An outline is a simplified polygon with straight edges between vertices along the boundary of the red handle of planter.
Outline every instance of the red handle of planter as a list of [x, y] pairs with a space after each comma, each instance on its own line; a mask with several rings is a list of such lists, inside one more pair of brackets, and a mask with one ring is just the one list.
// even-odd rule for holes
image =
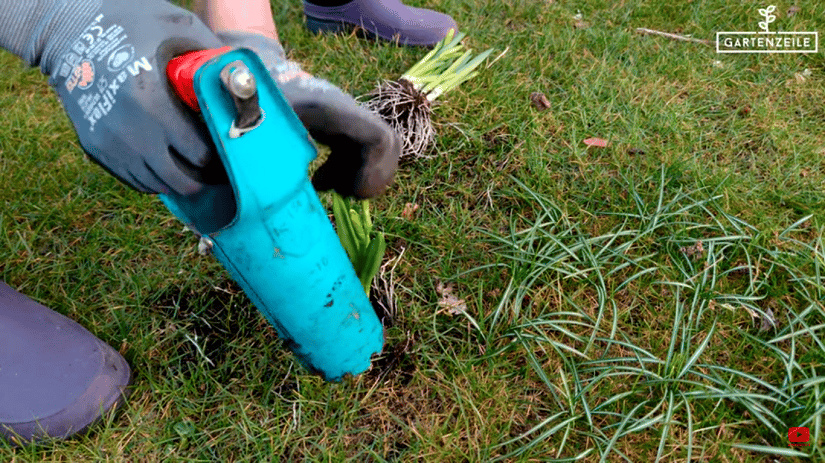
[[167, 77], [176, 95], [189, 107], [198, 112], [200, 109], [194, 89], [194, 80], [195, 74], [200, 67], [205, 63], [216, 56], [229, 51], [232, 47], [226, 46], [226, 47], [188, 52], [169, 61], [166, 70]]

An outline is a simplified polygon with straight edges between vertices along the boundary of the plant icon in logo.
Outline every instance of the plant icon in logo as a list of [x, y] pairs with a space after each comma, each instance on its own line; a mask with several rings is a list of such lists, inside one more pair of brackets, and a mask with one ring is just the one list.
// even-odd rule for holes
[[759, 27], [761, 28], [763, 32], [769, 32], [769, 24], [775, 21], [776, 16], [772, 14], [776, 9], [775, 5], [771, 5], [766, 8], [758, 9], [759, 14], [763, 16], [766, 20], [758, 22]]

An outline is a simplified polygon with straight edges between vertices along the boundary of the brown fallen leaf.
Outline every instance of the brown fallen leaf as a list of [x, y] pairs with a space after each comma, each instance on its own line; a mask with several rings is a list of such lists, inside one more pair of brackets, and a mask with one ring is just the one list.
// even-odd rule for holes
[[573, 16], [574, 24], [574, 28], [581, 29], [589, 27], [589, 23], [588, 22], [583, 20], [583, 16], [580, 11], [577, 14]]
[[760, 316], [761, 321], [760, 323], [760, 327], [759, 331], [768, 331], [772, 328], [777, 328], [777, 322], [774, 314], [771, 308], [768, 308], [765, 313]]
[[607, 147], [608, 143], [606, 140], [600, 138], [592, 137], [594, 138], [589, 138], [584, 140], [585, 145], [589, 146], [598, 147], [603, 147], [601, 148]]
[[436, 291], [440, 297], [438, 305], [450, 315], [459, 315], [467, 312], [466, 302], [462, 299], [460, 299], [453, 295], [453, 288], [451, 284], [445, 285], [439, 281], [436, 286]]
[[695, 245], [686, 246], [680, 248], [680, 251], [685, 254], [688, 258], [692, 258], [697, 254], [700, 258], [704, 254], [705, 250], [703, 244], [701, 240], [698, 240]]
[[787, 9], [787, 13], [786, 11], [788, 17], [792, 17], [793, 16], [801, 11], [801, 8], [798, 6], [792, 6]]
[[415, 212], [419, 209], [419, 205], [412, 203], [406, 203], [402, 212], [401, 213], [401, 217], [406, 220], [413, 220]]
[[530, 94], [530, 99], [533, 106], [542, 111], [545, 110], [550, 109], [551, 105], [549, 100], [546, 95], [541, 92], [534, 92]]
[[798, 83], [802, 83], [806, 81], [813, 74], [811, 70], [806, 68], [801, 72], [795, 73], [795, 78]]

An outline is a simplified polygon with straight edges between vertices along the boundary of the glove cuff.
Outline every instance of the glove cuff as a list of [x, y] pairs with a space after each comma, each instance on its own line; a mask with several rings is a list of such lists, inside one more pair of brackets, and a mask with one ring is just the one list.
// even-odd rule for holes
[[283, 47], [278, 40], [256, 33], [241, 31], [223, 31], [216, 34], [224, 43], [235, 48], [246, 48], [251, 50], [259, 56], [287, 99], [294, 106], [306, 100], [313, 100], [313, 92], [318, 92], [341, 91], [325, 80], [317, 78], [304, 71], [298, 63], [288, 60]]
[[255, 52], [269, 69], [287, 61], [286, 54], [282, 45], [278, 40], [256, 33], [241, 31], [220, 31], [216, 33], [220, 40], [230, 46], [237, 48], [241, 47], [250, 49]]
[[0, 46], [23, 59], [26, 63], [32, 66], [40, 65], [43, 74], [52, 75], [60, 58], [76, 40], [85, 27], [89, 25], [101, 7], [103, 0], [42, 0], [36, 1], [3, 2], [3, 10], [0, 14]]

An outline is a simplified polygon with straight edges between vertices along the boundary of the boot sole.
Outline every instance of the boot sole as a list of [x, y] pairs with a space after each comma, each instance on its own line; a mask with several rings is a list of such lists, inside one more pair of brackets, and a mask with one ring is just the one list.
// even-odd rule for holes
[[379, 39], [385, 41], [400, 44], [398, 45], [429, 47], [433, 47], [436, 43], [418, 43], [408, 40], [402, 41], [399, 36], [386, 37], [361, 25], [341, 20], [328, 20], [305, 15], [307, 28], [313, 33], [318, 34], [326, 33], [337, 34], [348, 34], [354, 31], [365, 38], [373, 40]]

